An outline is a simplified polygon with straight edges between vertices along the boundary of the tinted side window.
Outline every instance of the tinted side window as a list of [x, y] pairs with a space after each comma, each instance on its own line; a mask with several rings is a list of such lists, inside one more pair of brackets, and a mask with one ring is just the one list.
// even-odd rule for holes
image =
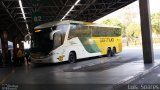
[[76, 37], [91, 37], [91, 29], [89, 29], [89, 27], [84, 25], [80, 25], [72, 24], [70, 27], [69, 37], [68, 38], [70, 39]]
[[53, 37], [54, 49], [55, 49], [60, 46], [62, 45], [62, 34], [59, 32], [58, 32], [54, 34]]
[[109, 36], [107, 37], [120, 36], [121, 35], [121, 31], [120, 28], [104, 27], [91, 27], [92, 29], [92, 36], [95, 37], [102, 37]]
[[62, 31], [58, 32], [59, 33], [61, 34], [62, 44], [64, 42], [65, 36], [69, 26], [70, 25], [65, 24], [57, 26], [57, 28], [55, 29], [60, 30]]

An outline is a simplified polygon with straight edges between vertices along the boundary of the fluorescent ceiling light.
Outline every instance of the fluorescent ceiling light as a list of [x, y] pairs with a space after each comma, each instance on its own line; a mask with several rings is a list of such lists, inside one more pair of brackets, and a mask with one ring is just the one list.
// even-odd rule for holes
[[61, 22], [64, 18], [65, 20], [65, 17], [71, 12], [69, 11], [73, 11], [72, 10], [75, 6], [76, 5], [81, 1], [79, 0], [77, 0], [75, 3], [69, 10], [63, 17], [61, 20]]
[[23, 1], [19, 0], [19, 3], [22, 14], [24, 19], [26, 23], [26, 27], [29, 32], [29, 28], [27, 23], [26, 18], [23, 7], [22, 2]]
[[22, 2], [23, 1], [19, 0], [19, 3], [22, 14], [25, 21], [26, 21], [26, 19], [24, 11], [22, 4]]
[[26, 23], [27, 31], [29, 28], [28, 23], [27, 25]]

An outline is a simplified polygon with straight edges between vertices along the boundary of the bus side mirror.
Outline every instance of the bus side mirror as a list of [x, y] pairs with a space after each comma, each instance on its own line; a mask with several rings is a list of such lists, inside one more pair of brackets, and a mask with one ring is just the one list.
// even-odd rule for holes
[[50, 35], [50, 40], [53, 40], [53, 36], [55, 33], [61, 31], [59, 30], [55, 30], [51, 32]]
[[31, 39], [31, 37], [32, 33], [27, 33], [29, 34], [25, 35], [25, 41], [30, 41]]

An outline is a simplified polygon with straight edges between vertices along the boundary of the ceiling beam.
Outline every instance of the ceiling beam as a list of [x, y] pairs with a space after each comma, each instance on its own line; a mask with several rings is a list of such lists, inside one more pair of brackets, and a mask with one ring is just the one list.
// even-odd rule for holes
[[10, 17], [13, 21], [22, 35], [25, 36], [25, 35], [22, 31], [20, 27], [17, 23], [14, 18], [11, 14], [8, 9], [7, 10], [5, 5], [1, 0], [0, 4], [4, 7], [2, 8], [5, 8], [6, 12], [8, 13]]

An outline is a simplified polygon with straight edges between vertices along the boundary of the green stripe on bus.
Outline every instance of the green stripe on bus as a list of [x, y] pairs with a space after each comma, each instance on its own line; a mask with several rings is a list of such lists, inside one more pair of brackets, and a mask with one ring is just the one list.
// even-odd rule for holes
[[100, 50], [96, 44], [94, 40], [91, 39], [91, 37], [79, 37], [79, 39], [86, 50], [87, 52], [91, 53], [95, 53], [100, 52]]

